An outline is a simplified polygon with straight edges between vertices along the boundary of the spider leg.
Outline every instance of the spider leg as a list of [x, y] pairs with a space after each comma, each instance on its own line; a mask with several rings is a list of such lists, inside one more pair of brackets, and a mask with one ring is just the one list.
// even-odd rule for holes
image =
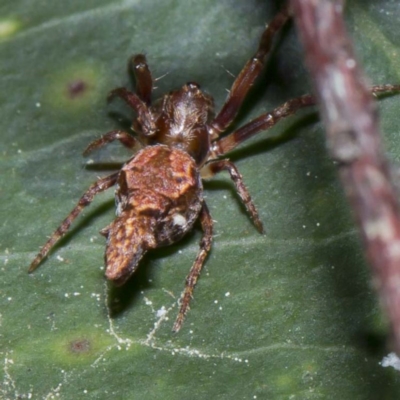
[[73, 221], [77, 218], [84, 208], [91, 203], [95, 195], [108, 189], [116, 183], [119, 173], [117, 172], [99, 180], [92, 184], [80, 199], [74, 209], [68, 215], [61, 224], [53, 233], [37, 255], [31, 264], [28, 272], [33, 272], [47, 255], [51, 249], [68, 231]]
[[235, 164], [227, 159], [221, 159], [223, 160], [212, 161], [205, 165], [201, 171], [201, 175], [205, 178], [209, 178], [222, 171], [228, 171], [232, 180], [235, 184], [236, 190], [252, 219], [255, 225], [260, 233], [264, 233], [263, 225], [260, 219], [255, 205], [252, 200], [247, 188], [244, 183], [242, 177], [237, 168]]
[[107, 100], [110, 101], [114, 99], [115, 97], [119, 97], [125, 101], [138, 115], [138, 119], [142, 128], [141, 133], [146, 136], [152, 135], [156, 130], [156, 128], [153, 116], [149, 108], [145, 102], [140, 99], [138, 95], [134, 93], [129, 91], [125, 88], [121, 87], [113, 90], [109, 93]]
[[303, 95], [303, 96], [289, 100], [280, 106], [271, 111], [261, 115], [228, 135], [212, 143], [212, 150], [215, 156], [222, 155], [230, 151], [244, 141], [256, 134], [262, 131], [267, 130], [277, 124], [280, 120], [296, 113], [299, 109], [310, 106], [315, 105], [315, 99], [310, 95]]
[[[310, 95], [305, 95], [292, 99], [271, 111], [261, 115], [230, 134], [216, 141], [212, 145], [212, 151], [214, 156], [222, 155], [230, 151], [249, 138], [262, 131], [267, 130], [273, 127], [282, 119], [292, 115], [304, 107], [315, 105], [316, 101], [314, 97]], [[400, 85], [395, 85], [386, 84], [382, 85], [375, 85], [370, 88], [371, 94], [376, 95], [400, 91]]]
[[85, 150], [84, 149], [83, 155], [86, 156], [91, 152], [115, 140], [119, 140], [124, 146], [132, 150], [133, 150], [136, 144], [137, 144], [137, 140], [133, 136], [128, 133], [124, 131], [119, 130], [115, 130], [107, 133], [100, 138], [95, 140], [91, 142]]
[[186, 285], [181, 298], [179, 313], [173, 326], [173, 331], [177, 332], [180, 330], [186, 314], [189, 309], [189, 304], [192, 298], [193, 291], [201, 272], [205, 260], [211, 248], [212, 240], [213, 222], [207, 206], [205, 202], [203, 202], [202, 210], [200, 216], [201, 225], [204, 233], [200, 243], [200, 249], [195, 261], [186, 279]]
[[136, 82], [136, 92], [139, 97], [146, 105], [151, 106], [151, 98], [153, 87], [153, 80], [146, 59], [145, 55], [141, 54], [137, 54], [130, 59], [128, 63], [128, 69], [134, 74]]
[[374, 95], [376, 95], [400, 91], [400, 85], [382, 84], [384, 85], [375, 85], [370, 88], [370, 92]]
[[209, 131], [213, 140], [217, 139], [226, 129], [232, 122], [236, 116], [248, 92], [257, 78], [260, 74], [264, 67], [265, 59], [271, 48], [274, 37], [290, 17], [287, 5], [277, 14], [265, 30], [261, 38], [257, 51], [254, 55], [245, 65], [235, 80], [226, 101], [220, 111], [211, 123]]

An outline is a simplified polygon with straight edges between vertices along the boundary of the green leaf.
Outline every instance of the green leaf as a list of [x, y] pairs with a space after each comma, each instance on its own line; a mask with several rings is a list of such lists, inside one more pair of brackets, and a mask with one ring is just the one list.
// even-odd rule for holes
[[[386, 326], [378, 306], [353, 220], [336, 176], [336, 169], [325, 149], [324, 134], [314, 109], [305, 111], [254, 138], [229, 155], [243, 175], [266, 228], [266, 235], [259, 235], [244, 210], [228, 176], [222, 174], [205, 184], [207, 201], [216, 223], [213, 248], [196, 289], [186, 322], [178, 335], [171, 332], [186, 274], [196, 256], [201, 233], [198, 228], [176, 245], [148, 254], [136, 275], [123, 288], [113, 288], [104, 280], [104, 239], [97, 232], [114, 218], [112, 190], [99, 196], [36, 272], [29, 276], [26, 271], [36, 252], [92, 182], [131, 155], [114, 143], [93, 155], [90, 165], [80, 154], [88, 143], [108, 131], [122, 126], [131, 116], [129, 109], [118, 101], [107, 107], [105, 99], [109, 89], [132, 84], [126, 72], [126, 60], [134, 53], [145, 52], [157, 83], [156, 96], [194, 80], [213, 96], [219, 110], [233, 79], [226, 69], [235, 75], [254, 52], [265, 23], [278, 11], [270, 2], [246, 1], [98, 1], [36, 2], [3, 0], [0, 6], [0, 170], [1, 360], [3, 375], [0, 385], [2, 398], [123, 399], [211, 399], [332, 398], [339, 399], [395, 398], [400, 388], [397, 372], [378, 365], [384, 355]], [[347, 17], [360, 56], [373, 83], [399, 83], [400, 77], [399, 7], [392, 0], [357, 1], [348, 4]], [[294, 28], [286, 29], [269, 61], [266, 71], [244, 106], [237, 122], [237, 126], [293, 97], [311, 91]], [[387, 152], [394, 162], [400, 157], [398, 134], [400, 97], [392, 96], [379, 101]]]

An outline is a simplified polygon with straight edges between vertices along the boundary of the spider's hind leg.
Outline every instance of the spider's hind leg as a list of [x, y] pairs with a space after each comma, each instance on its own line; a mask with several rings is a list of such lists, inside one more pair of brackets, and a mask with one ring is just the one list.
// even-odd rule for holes
[[263, 225], [260, 219], [255, 205], [252, 200], [247, 188], [244, 183], [242, 177], [234, 163], [233, 163], [227, 159], [223, 159], [221, 160], [213, 161], [205, 165], [201, 171], [202, 175], [206, 178], [213, 176], [218, 173], [225, 170], [229, 172], [231, 178], [235, 185], [236, 190], [252, 219], [255, 225], [260, 233], [264, 233]]
[[172, 330], [177, 333], [180, 330], [186, 314], [189, 309], [189, 304], [192, 298], [193, 290], [199, 277], [206, 258], [211, 248], [213, 231], [213, 222], [206, 203], [204, 201], [200, 216], [201, 227], [204, 233], [200, 243], [200, 249], [196, 258], [186, 279], [186, 285], [180, 301], [180, 309]]
[[92, 202], [95, 195], [104, 191], [115, 185], [116, 182], [119, 175], [119, 171], [106, 177], [98, 180], [89, 187], [89, 188], [80, 199], [75, 207], [68, 215], [57, 229], [53, 233], [32, 262], [28, 271], [33, 272], [47, 255], [52, 248], [68, 231], [73, 221], [77, 218], [84, 208], [88, 206]]

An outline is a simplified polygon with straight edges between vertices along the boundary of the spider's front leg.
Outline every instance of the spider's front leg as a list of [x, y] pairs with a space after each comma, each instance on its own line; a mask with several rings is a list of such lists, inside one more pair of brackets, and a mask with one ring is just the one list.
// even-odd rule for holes
[[[214, 156], [220, 156], [230, 151], [246, 140], [260, 132], [270, 129], [274, 126], [281, 120], [295, 114], [298, 111], [303, 108], [315, 105], [316, 101], [314, 97], [310, 95], [304, 95], [290, 100], [279, 106], [273, 110], [263, 114], [226, 136], [212, 143], [212, 151]], [[372, 95], [386, 94], [400, 91], [400, 85], [395, 85], [385, 84], [383, 85], [375, 85], [370, 88], [370, 91]]]
[[186, 314], [189, 310], [189, 306], [193, 291], [199, 277], [206, 258], [211, 248], [213, 229], [213, 222], [207, 206], [205, 202], [203, 202], [202, 208], [200, 216], [200, 220], [203, 232], [203, 236], [200, 243], [200, 249], [195, 261], [186, 279], [186, 285], [183, 293], [181, 297], [179, 313], [173, 326], [173, 331], [177, 332], [180, 330]]
[[212, 143], [212, 151], [214, 156], [222, 155], [230, 151], [246, 140], [260, 132], [270, 129], [274, 126], [281, 120], [296, 113], [300, 109], [310, 106], [315, 105], [315, 99], [310, 95], [303, 95], [303, 96], [296, 98], [290, 100], [273, 110], [261, 115], [230, 134]]
[[150, 108], [147, 105], [138, 95], [130, 91], [123, 87], [121, 87], [111, 91], [108, 96], [107, 99], [109, 102], [115, 98], [118, 97], [125, 101], [137, 114], [137, 120], [141, 128], [142, 129], [136, 133], [146, 136], [150, 136], [156, 132], [156, 127], [153, 115]]
[[210, 124], [210, 132], [212, 140], [216, 140], [227, 128], [233, 121], [237, 114], [248, 92], [260, 74], [264, 67], [266, 57], [270, 51], [274, 37], [289, 19], [289, 10], [287, 5], [277, 14], [265, 30], [261, 38], [257, 51], [254, 55], [245, 65], [235, 80], [229, 93], [228, 97], [219, 113]]
[[129, 61], [128, 66], [128, 70], [134, 74], [136, 83], [136, 92], [139, 97], [146, 105], [151, 106], [151, 98], [153, 87], [153, 81], [150, 70], [147, 63], [145, 56], [142, 54], [137, 54], [132, 57]]
[[100, 179], [91, 185], [89, 188], [80, 199], [74, 209], [68, 215], [57, 229], [53, 233], [32, 262], [28, 271], [33, 272], [47, 255], [51, 249], [68, 231], [73, 221], [77, 218], [84, 208], [88, 206], [92, 202], [95, 195], [104, 191], [115, 185], [119, 174], [118, 172], [101, 179]]
[[84, 149], [83, 155], [86, 156], [91, 152], [103, 146], [116, 140], [118, 140], [126, 147], [133, 150], [138, 142], [133, 136], [128, 133], [124, 131], [118, 130], [114, 130], [91, 142], [85, 150]]

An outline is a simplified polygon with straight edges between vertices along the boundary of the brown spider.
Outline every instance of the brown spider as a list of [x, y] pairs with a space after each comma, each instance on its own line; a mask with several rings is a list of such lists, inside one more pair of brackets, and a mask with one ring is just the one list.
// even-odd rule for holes
[[[205, 260], [211, 248], [213, 221], [203, 197], [202, 177], [210, 177], [223, 170], [228, 171], [239, 195], [259, 231], [263, 233], [263, 227], [254, 204], [235, 165], [227, 159], [219, 158], [252, 136], [273, 126], [281, 119], [293, 114], [301, 108], [315, 104], [314, 98], [308, 94], [291, 100], [271, 111], [264, 114], [224, 137], [220, 137], [233, 121], [249, 90], [262, 70], [274, 36], [289, 18], [288, 8], [284, 8], [272, 21], [263, 33], [256, 53], [246, 64], [236, 79], [220, 112], [213, 119], [213, 98], [201, 91], [198, 84], [192, 82], [185, 84], [181, 89], [168, 93], [152, 105], [151, 100], [153, 80], [144, 55], [140, 54], [133, 57], [131, 61], [136, 79], [136, 94], [120, 87], [112, 91], [107, 99], [121, 97], [137, 114], [131, 126], [136, 134], [135, 138], [125, 131], [115, 130], [92, 142], [84, 151], [84, 155], [116, 139], [132, 150], [137, 143], [143, 148], [129, 160], [121, 170], [93, 183], [80, 199], [76, 206], [51, 236], [30, 265], [29, 272], [34, 271], [59, 239], [63, 237], [82, 210], [91, 203], [95, 195], [116, 185], [115, 198], [117, 207], [115, 220], [100, 232], [108, 239], [105, 256], [107, 278], [121, 286], [136, 270], [140, 260], [148, 250], [175, 243], [191, 230], [196, 220], [200, 219], [203, 232], [198, 255], [187, 277], [179, 312], [172, 331], [179, 331], [189, 307], [191, 297]], [[390, 84], [371, 88], [372, 93], [392, 90]]]

